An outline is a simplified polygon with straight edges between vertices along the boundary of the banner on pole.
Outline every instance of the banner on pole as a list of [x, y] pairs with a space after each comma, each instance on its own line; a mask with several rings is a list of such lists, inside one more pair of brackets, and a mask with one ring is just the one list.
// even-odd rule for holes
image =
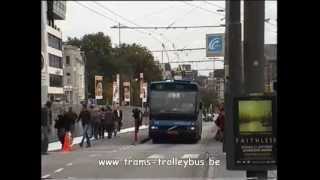
[[143, 93], [141, 94], [143, 94], [142, 98], [142, 102], [147, 102], [147, 99], [148, 87], [147, 83], [143, 83]]
[[95, 76], [95, 99], [103, 99], [103, 94], [102, 96], [103, 88], [102, 82], [103, 80], [103, 76]]
[[130, 104], [130, 82], [125, 82], [123, 83], [124, 89], [124, 100], [125, 102], [129, 102]]
[[119, 90], [118, 85], [116, 81], [114, 81], [113, 84], [113, 103], [119, 103]]

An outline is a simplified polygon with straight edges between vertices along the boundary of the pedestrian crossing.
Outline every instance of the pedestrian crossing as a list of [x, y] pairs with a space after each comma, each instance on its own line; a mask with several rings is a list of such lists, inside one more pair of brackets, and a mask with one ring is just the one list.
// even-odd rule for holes
[[[175, 156], [176, 158], [183, 159], [198, 159], [200, 156], [200, 154], [182, 154], [184, 155]], [[172, 157], [173, 156], [169, 157], [169, 155], [159, 154], [152, 154], [148, 156], [147, 159], [164, 159], [168, 158], [167, 159]]]
[[153, 159], [162, 159], [166, 156], [159, 154], [153, 154], [149, 156], [146, 158]]

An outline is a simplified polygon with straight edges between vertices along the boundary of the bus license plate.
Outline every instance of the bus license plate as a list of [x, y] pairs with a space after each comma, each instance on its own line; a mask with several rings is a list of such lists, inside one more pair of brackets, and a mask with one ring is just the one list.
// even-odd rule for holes
[[179, 133], [176, 131], [169, 131], [168, 134], [173, 135], [177, 135]]

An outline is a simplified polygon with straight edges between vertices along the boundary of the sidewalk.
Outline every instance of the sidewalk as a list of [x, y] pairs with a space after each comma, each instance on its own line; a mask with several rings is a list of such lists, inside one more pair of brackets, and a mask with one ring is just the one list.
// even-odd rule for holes
[[[61, 150], [62, 146], [60, 142], [58, 141], [50, 143], [49, 144], [48, 151], [51, 152], [49, 151], [54, 151]], [[134, 127], [130, 127], [130, 128], [123, 129], [118, 132], [118, 134], [128, 133], [130, 132], [134, 132]], [[78, 136], [80, 137], [75, 137], [73, 140], [73, 146], [75, 145], [80, 144], [81, 140], [82, 140], [82, 136]], [[148, 126], [147, 125], [143, 125], [138, 129], [143, 130], [148, 128]], [[93, 136], [90, 140], [95, 140]], [[105, 136], [107, 136], [107, 133], [105, 133]], [[144, 141], [144, 140], [145, 139], [141, 140]]]

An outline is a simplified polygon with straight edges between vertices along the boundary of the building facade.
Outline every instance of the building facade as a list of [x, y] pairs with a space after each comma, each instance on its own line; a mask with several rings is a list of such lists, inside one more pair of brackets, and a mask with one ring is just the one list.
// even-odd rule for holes
[[191, 65], [189, 64], [184, 64], [180, 65], [175, 69], [173, 73], [174, 75], [174, 79], [179, 80], [183, 80], [194, 81], [196, 80], [198, 75], [198, 71], [196, 70], [192, 70]]
[[82, 102], [81, 101], [85, 100], [85, 57], [83, 52], [78, 47], [69, 45], [63, 45], [63, 55], [64, 77], [64, 88], [65, 102], [68, 104], [79, 104]]
[[208, 82], [208, 87], [214, 89], [217, 94], [218, 101], [220, 102], [224, 102], [224, 98], [225, 82], [225, 73], [224, 69], [217, 69], [213, 71], [215, 72], [211, 72], [209, 73]]
[[54, 101], [58, 101], [62, 100], [64, 96], [63, 83], [63, 79], [62, 40], [62, 33], [60, 29], [54, 24], [55, 20], [64, 20], [66, 11], [66, 1], [41, 1], [41, 39], [42, 37], [41, 46], [42, 67], [41, 74], [41, 89], [42, 105], [48, 100]]
[[265, 44], [264, 54], [265, 60], [264, 78], [265, 80], [265, 91], [268, 92], [274, 92], [274, 88], [275, 89], [274, 85], [277, 81], [277, 45], [275, 44]]
[[161, 63], [160, 66], [160, 68], [162, 72], [162, 76], [163, 80], [170, 79], [172, 79], [171, 68], [170, 64], [168, 63]]

